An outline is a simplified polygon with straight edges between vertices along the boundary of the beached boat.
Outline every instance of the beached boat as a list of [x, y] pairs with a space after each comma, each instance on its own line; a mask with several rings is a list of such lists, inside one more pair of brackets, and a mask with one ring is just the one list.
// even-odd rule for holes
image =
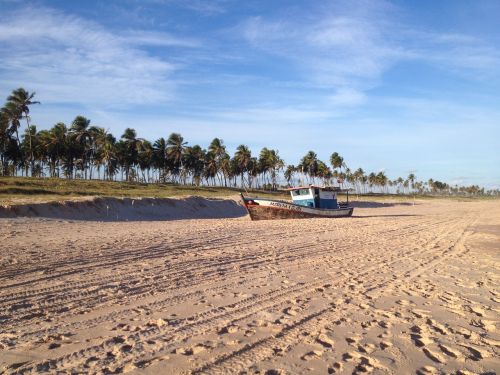
[[[246, 197], [241, 194], [243, 202], [252, 220], [286, 219], [305, 218], [328, 218], [347, 217], [352, 215], [353, 211], [353, 207], [349, 207], [348, 196], [348, 191], [333, 187], [321, 187], [312, 185], [307, 187], [296, 187], [289, 189], [292, 198], [292, 202], [280, 200], [276, 200], [254, 197]], [[347, 201], [339, 203], [337, 199], [337, 193], [346, 191]]]

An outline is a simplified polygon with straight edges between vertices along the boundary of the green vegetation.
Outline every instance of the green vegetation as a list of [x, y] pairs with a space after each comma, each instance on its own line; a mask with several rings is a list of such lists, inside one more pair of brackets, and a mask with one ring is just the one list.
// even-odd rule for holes
[[[91, 180], [71, 180], [56, 178], [7, 177], [6, 177], [0, 177], [0, 204], [10, 204], [18, 202], [53, 201], [97, 196], [114, 197], [155, 197], [159, 198], [174, 197], [180, 197], [192, 195], [207, 197], [222, 197], [233, 196], [240, 193], [242, 189], [231, 188], [200, 186], [187, 186], [171, 184], [146, 184], [146, 183]], [[248, 190], [249, 194], [278, 199], [288, 199], [288, 192], [273, 192], [257, 190]]]
[[[127, 128], [118, 140], [104, 128], [90, 125], [90, 120], [82, 116], [77, 116], [69, 127], [63, 123], [57, 123], [50, 129], [38, 131], [31, 121], [29, 108], [40, 103], [34, 100], [35, 94], [20, 88], [13, 91], [0, 111], [0, 177], [0, 193], [4, 198], [13, 195], [80, 196], [84, 195], [143, 196], [170, 196], [180, 194], [215, 194], [226, 195], [237, 188], [278, 191], [280, 187], [313, 184], [333, 185], [337, 184], [358, 194], [368, 193], [413, 195], [418, 194], [474, 196], [481, 195], [499, 195], [500, 191], [487, 191], [475, 185], [466, 187], [453, 186], [431, 179], [426, 182], [418, 181], [413, 173], [406, 178], [389, 179], [384, 172], [366, 173], [361, 167], [355, 170], [348, 167], [342, 156], [333, 151], [330, 159], [331, 168], [311, 150], [303, 157], [298, 166], [288, 165], [280, 158], [278, 151], [264, 147], [256, 158], [245, 144], [239, 145], [233, 157], [228, 154], [222, 139], [214, 138], [206, 150], [199, 145], [189, 146], [180, 134], [172, 133], [167, 139], [160, 138], [153, 142], [139, 137], [134, 129]], [[9, 176], [43, 177], [57, 180], [5, 180]], [[21, 124], [25, 124], [24, 134], [20, 135]], [[112, 181], [127, 181], [120, 184]]]
[[[152, 184], [133, 182], [51, 178], [11, 177], [0, 177], [0, 205], [5, 205], [19, 203], [43, 202], [69, 200], [76, 200], [94, 197], [147, 197], [166, 198], [192, 196], [199, 196], [211, 198], [235, 196], [243, 191], [239, 188], [231, 188], [204, 186], [192, 186], [156, 183]], [[391, 194], [356, 194], [350, 193], [350, 200], [383, 202], [390, 201], [413, 202], [415, 196]], [[249, 195], [277, 199], [290, 200], [289, 191], [266, 191], [253, 189], [248, 191]], [[416, 195], [417, 199], [432, 199], [438, 197], [429, 195]], [[453, 199], [467, 199], [462, 197], [444, 196]], [[346, 200], [342, 195], [339, 200]]]

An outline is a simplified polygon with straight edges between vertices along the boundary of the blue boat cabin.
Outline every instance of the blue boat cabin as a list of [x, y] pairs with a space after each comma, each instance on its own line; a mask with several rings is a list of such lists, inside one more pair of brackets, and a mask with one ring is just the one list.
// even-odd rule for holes
[[312, 208], [331, 209], [335, 209], [339, 208], [337, 200], [337, 191], [340, 191], [340, 189], [331, 187], [320, 187], [311, 185], [310, 187], [298, 187], [289, 189], [290, 191], [293, 202], [295, 204]]

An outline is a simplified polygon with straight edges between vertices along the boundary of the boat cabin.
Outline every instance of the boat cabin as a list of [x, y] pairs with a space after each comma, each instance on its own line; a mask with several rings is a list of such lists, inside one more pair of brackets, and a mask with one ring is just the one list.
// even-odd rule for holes
[[336, 209], [340, 207], [337, 201], [337, 192], [341, 191], [341, 189], [334, 187], [321, 187], [312, 185], [308, 187], [296, 187], [288, 189], [290, 191], [293, 202], [295, 204], [312, 208], [331, 209]]

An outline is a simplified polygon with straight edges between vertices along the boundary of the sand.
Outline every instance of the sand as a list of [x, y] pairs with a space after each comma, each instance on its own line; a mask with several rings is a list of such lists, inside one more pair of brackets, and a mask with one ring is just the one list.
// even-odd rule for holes
[[[0, 373], [123, 373], [168, 374], [172, 373], [343, 374], [359, 373], [390, 374], [492, 374], [500, 371], [500, 273], [500, 202], [418, 201], [414, 204], [359, 205], [352, 218], [291, 220], [251, 222], [233, 202], [208, 202], [197, 197], [198, 209], [192, 201], [170, 202], [164, 215], [143, 210], [140, 219], [130, 211], [122, 217], [95, 219], [81, 207], [71, 214], [57, 215], [58, 209], [51, 208], [52, 213], [0, 219]], [[180, 217], [175, 209], [187, 204], [192, 207], [191, 214]], [[230, 207], [231, 218], [219, 218], [222, 207]]]

